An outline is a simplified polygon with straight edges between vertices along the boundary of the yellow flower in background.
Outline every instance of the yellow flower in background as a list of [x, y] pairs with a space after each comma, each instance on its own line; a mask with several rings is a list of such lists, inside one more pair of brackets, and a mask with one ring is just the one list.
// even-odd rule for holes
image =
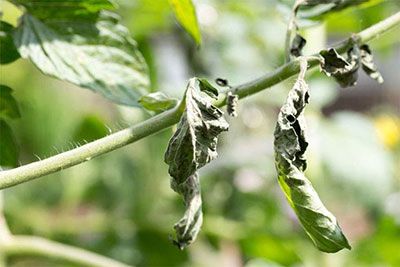
[[400, 143], [400, 118], [395, 116], [386, 114], [384, 114], [377, 116], [374, 120], [374, 122], [378, 135], [382, 141], [388, 149], [393, 149], [396, 145]]

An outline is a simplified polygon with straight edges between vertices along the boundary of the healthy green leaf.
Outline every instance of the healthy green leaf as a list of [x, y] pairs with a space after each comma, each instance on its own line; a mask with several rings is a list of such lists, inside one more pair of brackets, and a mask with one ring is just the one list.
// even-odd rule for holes
[[7, 86], [3, 85], [0, 85], [0, 118], [8, 118], [12, 119], [19, 118], [20, 116], [19, 108], [15, 99], [12, 95], [12, 89]]
[[302, 50], [306, 44], [306, 39], [305, 39], [300, 35], [298, 34], [297, 33], [292, 41], [290, 52], [292, 56], [298, 57], [302, 55]]
[[170, 109], [176, 106], [178, 102], [178, 100], [177, 99], [168, 97], [168, 96], [161, 92], [154, 92], [156, 93], [151, 93], [147, 95], [143, 96], [139, 99], [139, 103], [146, 109], [151, 111], [160, 112]]
[[15, 3], [25, 6], [28, 12], [23, 15], [14, 35], [14, 41], [22, 57], [28, 58], [44, 73], [92, 90], [115, 102], [128, 105], [139, 106], [138, 99], [145, 94], [149, 86], [149, 80], [147, 66], [135, 43], [131, 38], [127, 29], [119, 23], [119, 17], [104, 8], [112, 9], [113, 5], [109, 1], [103, 0], [65, 1], [35, 1], [19, 0]]
[[4, 120], [0, 119], [0, 166], [14, 167], [17, 166], [18, 160], [18, 153], [19, 155], [18, 147], [17, 145], [11, 129], [7, 123]]
[[196, 15], [195, 8], [191, 0], [169, 0], [170, 4], [172, 8], [176, 18], [182, 27], [189, 33], [196, 43], [197, 45], [201, 45], [201, 34]]
[[7, 23], [3, 21], [0, 21], [0, 64], [5, 64], [10, 63], [18, 59], [20, 56], [14, 44], [13, 40], [12, 35], [14, 28], [12, 25]]
[[286, 102], [282, 107], [280, 111], [274, 135], [275, 160], [279, 183], [286, 196], [289, 203], [295, 212], [305, 230], [319, 250], [326, 252], [336, 252], [344, 248], [351, 248], [336, 219], [325, 207], [310, 182], [304, 174], [307, 165], [305, 155], [308, 144], [305, 134], [306, 128], [304, 114], [304, 109], [309, 100], [308, 87], [303, 78], [299, 78], [288, 95]]
[[323, 50], [319, 53], [322, 56], [321, 69], [327, 76], [333, 76], [338, 83], [339, 83], [341, 87], [346, 87], [353, 86], [356, 84], [358, 77], [358, 72], [360, 60], [360, 52], [358, 47], [355, 45], [347, 51], [347, 60], [338, 54], [335, 49], [332, 48], [328, 50]]
[[375, 80], [380, 84], [381, 84], [385, 81], [384, 80], [373, 61], [373, 56], [371, 51], [368, 45], [365, 44], [360, 47], [360, 51], [362, 68], [368, 76]]
[[217, 136], [222, 132], [228, 130], [229, 125], [223, 117], [223, 112], [212, 104], [210, 98], [201, 92], [208, 92], [208, 94], [214, 94], [218, 91], [204, 80], [196, 78], [192, 78], [188, 84], [185, 96], [185, 110], [178, 125], [177, 131], [170, 140], [165, 156], [165, 161], [169, 166], [169, 174], [173, 177], [173, 181], [177, 184], [185, 182], [188, 177], [192, 175], [200, 168], [212, 160], [217, 157]]
[[196, 238], [200, 230], [202, 223], [203, 218], [202, 211], [202, 202], [201, 197], [199, 177], [197, 172], [189, 177], [186, 181], [180, 184], [173, 184], [173, 189], [178, 193], [183, 196], [184, 201], [186, 209], [184, 216], [177, 222], [174, 226], [176, 233], [176, 240], [174, 242], [181, 250], [193, 242]]

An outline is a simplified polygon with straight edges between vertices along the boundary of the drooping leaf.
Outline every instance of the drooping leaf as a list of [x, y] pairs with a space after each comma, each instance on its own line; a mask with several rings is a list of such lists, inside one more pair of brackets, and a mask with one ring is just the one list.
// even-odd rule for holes
[[10, 63], [18, 59], [20, 56], [14, 44], [13, 40], [12, 35], [14, 28], [12, 25], [7, 23], [3, 21], [0, 21], [0, 64], [5, 64]]
[[201, 44], [201, 34], [197, 19], [195, 8], [191, 0], [169, 0], [170, 4], [172, 8], [176, 18], [180, 25], [185, 29], [187, 33], [189, 33], [198, 46]]
[[371, 51], [368, 45], [364, 44], [365, 45], [360, 46], [360, 51], [362, 68], [368, 76], [375, 80], [380, 84], [381, 84], [385, 81], [384, 80], [382, 76], [378, 70], [377, 67], [373, 61], [373, 56]]
[[360, 55], [359, 48], [355, 45], [347, 51], [347, 60], [338, 54], [335, 49], [324, 50], [319, 53], [323, 59], [321, 63], [321, 70], [328, 76], [333, 76], [338, 83], [342, 87], [346, 87], [353, 86], [356, 84], [358, 77], [358, 72], [360, 60]]
[[15, 140], [12, 130], [8, 124], [2, 119], [0, 119], [0, 166], [14, 167], [17, 166], [18, 160], [18, 153], [19, 155], [18, 147]]
[[19, 118], [20, 116], [19, 108], [15, 99], [12, 95], [12, 89], [7, 86], [3, 85], [0, 85], [0, 118], [8, 118], [12, 119]]
[[179, 101], [175, 98], [171, 98], [161, 92], [156, 92], [143, 96], [139, 99], [139, 103], [146, 109], [151, 111], [160, 112], [170, 109], [176, 106], [178, 102]]
[[112, 9], [113, 5], [108, 0], [60, 1], [62, 0], [52, 1], [37, 1], [17, 0], [13, 1], [24, 6], [28, 12], [22, 16], [21, 21], [14, 34], [14, 41], [22, 58], [28, 58], [44, 73], [94, 91], [117, 103], [129, 105], [138, 106], [138, 99], [145, 94], [149, 86], [149, 80], [147, 66], [135, 43], [131, 38], [127, 29], [119, 23], [118, 15], [103, 9]]
[[286, 102], [282, 107], [279, 114], [274, 136], [275, 160], [279, 183], [286, 196], [289, 203], [295, 212], [303, 227], [318, 249], [325, 252], [336, 252], [344, 248], [351, 248], [336, 219], [332, 213], [328, 211], [321, 201], [311, 183], [304, 174], [307, 165], [305, 155], [308, 144], [305, 134], [306, 128], [304, 114], [304, 109], [309, 99], [308, 87], [303, 78], [299, 78], [288, 95]]
[[183, 217], [173, 226], [176, 232], [176, 240], [174, 242], [181, 250], [193, 242], [196, 238], [200, 230], [202, 223], [203, 218], [202, 211], [202, 204], [200, 186], [199, 177], [197, 172], [189, 177], [186, 181], [178, 185], [174, 185], [173, 188], [176, 192], [183, 196], [184, 201], [186, 210]]
[[197, 170], [205, 165], [217, 157], [217, 137], [222, 131], [227, 131], [229, 126], [223, 117], [223, 111], [212, 105], [210, 95], [216, 97], [218, 91], [214, 88], [205, 80], [196, 78], [192, 78], [188, 84], [184, 99], [185, 109], [176, 131], [170, 140], [165, 155], [165, 161], [169, 166], [169, 173], [172, 177], [171, 182], [171, 188], [180, 194], [184, 197], [186, 209], [185, 215], [175, 226], [177, 241], [174, 242], [182, 249], [194, 241], [200, 229], [202, 222], [200, 187]]
[[218, 91], [203, 80], [196, 78], [192, 78], [188, 84], [185, 96], [185, 110], [178, 125], [177, 130], [170, 140], [165, 156], [165, 161], [169, 166], [169, 174], [173, 177], [174, 183], [179, 184], [185, 182], [188, 177], [192, 175], [200, 168], [212, 160], [217, 157], [217, 136], [222, 132], [228, 130], [228, 124], [223, 117], [223, 112], [212, 104], [210, 98], [201, 92], [208, 92], [210, 95]]
[[306, 44], [306, 39], [305, 39], [300, 35], [298, 34], [297, 33], [292, 41], [290, 52], [292, 56], [298, 57], [302, 55], [302, 50]]

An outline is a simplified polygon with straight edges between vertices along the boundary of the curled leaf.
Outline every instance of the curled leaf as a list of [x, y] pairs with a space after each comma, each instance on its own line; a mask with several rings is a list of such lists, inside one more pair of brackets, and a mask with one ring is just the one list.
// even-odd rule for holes
[[321, 70], [328, 76], [333, 76], [338, 83], [342, 87], [346, 87], [353, 86], [356, 84], [358, 77], [358, 72], [360, 60], [360, 53], [358, 48], [356, 45], [348, 50], [347, 55], [347, 60], [338, 54], [336, 50], [332, 48], [328, 50], [322, 50], [320, 53], [323, 59], [321, 63]]
[[203, 218], [202, 211], [202, 202], [201, 197], [199, 177], [197, 172], [189, 177], [186, 181], [178, 185], [176, 184], [172, 184], [172, 188], [178, 193], [183, 196], [184, 201], [186, 210], [183, 217], [173, 226], [176, 232], [176, 240], [173, 242], [181, 249], [182, 249], [192, 243], [196, 238], [200, 230], [202, 223]]
[[197, 78], [192, 78], [189, 82], [185, 96], [185, 110], [178, 125], [177, 130], [170, 140], [165, 156], [165, 161], [169, 166], [169, 173], [178, 184], [182, 183], [198, 169], [217, 157], [217, 136], [222, 132], [228, 130], [229, 125], [223, 117], [223, 112], [211, 103], [211, 99], [201, 92], [205, 92], [211, 95], [218, 93], [216, 89], [212, 87], [209, 83]]
[[168, 97], [168, 96], [161, 92], [155, 92], [141, 97], [138, 102], [146, 109], [151, 111], [160, 112], [170, 109], [177, 105], [178, 101], [177, 99]]
[[300, 77], [288, 95], [286, 102], [282, 107], [280, 111], [274, 135], [275, 159], [276, 168], [278, 173], [278, 180], [281, 187], [284, 192], [289, 203], [295, 212], [303, 227], [318, 249], [325, 252], [336, 252], [344, 248], [351, 248], [336, 219], [332, 213], [328, 211], [321, 201], [317, 193], [309, 180], [305, 177], [304, 172], [307, 166], [306, 161], [305, 154], [308, 144], [305, 134], [306, 126], [303, 112], [309, 97], [308, 90], [308, 86], [302, 77]]
[[297, 33], [292, 41], [292, 42], [290, 50], [290, 54], [293, 56], [298, 57], [302, 55], [302, 50], [306, 44], [306, 39], [305, 39], [300, 35], [298, 34]]
[[384, 80], [373, 61], [373, 56], [371, 51], [368, 45], [365, 44], [360, 47], [360, 51], [362, 68], [368, 76], [375, 80], [380, 84], [381, 84], [385, 81]]
[[185, 95], [185, 109], [176, 131], [170, 140], [165, 155], [165, 161], [169, 166], [169, 173], [172, 178], [171, 183], [172, 189], [181, 194], [184, 198], [186, 209], [185, 215], [175, 226], [177, 241], [173, 241], [181, 249], [188, 245], [194, 241], [200, 229], [202, 222], [201, 201], [199, 179], [197, 174], [197, 170], [217, 157], [217, 136], [222, 132], [228, 130], [229, 125], [223, 117], [223, 111], [212, 105], [210, 96], [214, 97], [218, 97], [218, 91], [213, 87], [204, 79], [192, 78], [189, 82]]

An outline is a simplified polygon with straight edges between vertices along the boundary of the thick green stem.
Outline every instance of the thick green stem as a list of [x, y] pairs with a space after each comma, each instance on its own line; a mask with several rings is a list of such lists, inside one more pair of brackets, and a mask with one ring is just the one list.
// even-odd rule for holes
[[42, 238], [30, 236], [13, 236], [6, 242], [0, 244], [0, 250], [8, 256], [18, 255], [31, 256], [38, 256], [60, 260], [80, 266], [107, 267], [128, 267], [129, 265], [124, 264], [106, 257], [78, 248], [65, 245]]
[[[32, 163], [13, 169], [0, 172], [0, 189], [6, 188], [38, 178], [73, 166], [89, 160], [94, 157], [104, 154], [158, 132], [171, 126], [177, 123], [182, 113], [182, 109], [178, 106], [177, 108], [162, 113], [136, 125], [112, 134], [108, 136], [74, 149], [37, 162]], [[238, 94], [240, 99], [256, 93], [279, 83], [300, 72], [299, 64], [299, 60], [294, 60], [255, 80], [236, 87], [232, 89], [233, 93]], [[366, 42], [378, 36], [392, 28], [400, 24], [400, 12], [397, 13], [388, 18], [353, 36], [357, 40], [362, 43]], [[339, 51], [343, 51], [349, 46], [349, 40], [344, 40], [334, 47]], [[226, 101], [226, 95], [223, 95], [215, 104], [219, 106], [225, 105]], [[313, 57], [309, 62], [309, 68], [316, 66], [319, 62], [317, 58]]]

